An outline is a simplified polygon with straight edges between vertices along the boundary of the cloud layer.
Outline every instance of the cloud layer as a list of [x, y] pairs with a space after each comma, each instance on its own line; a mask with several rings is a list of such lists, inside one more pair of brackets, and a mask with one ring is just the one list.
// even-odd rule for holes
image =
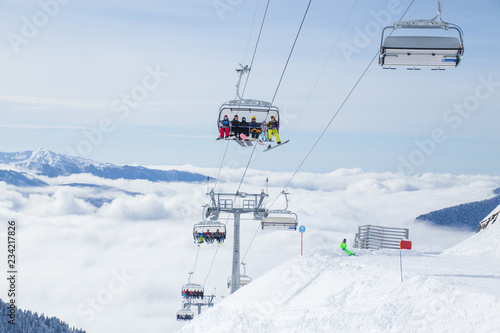
[[[41, 188], [19, 188], [0, 183], [0, 215], [4, 221], [14, 218], [18, 221], [19, 275], [19, 307], [60, 318], [91, 332], [119, 331], [124, 332], [174, 330], [180, 327], [175, 320], [175, 313], [181, 306], [180, 288], [197, 262], [193, 282], [205, 284], [207, 294], [215, 291], [217, 296], [228, 295], [226, 280], [230, 274], [233, 229], [231, 216], [221, 216], [221, 221], [228, 222], [228, 238], [223, 246], [209, 245], [198, 248], [192, 241], [192, 226], [201, 220], [202, 205], [208, 201], [206, 184], [170, 183], [154, 183], [142, 180], [106, 180], [93, 176], [82, 174], [68, 177], [42, 178], [51, 185]], [[289, 184], [289, 209], [297, 213], [300, 225], [305, 225], [304, 244], [306, 252], [318, 247], [337, 247], [342, 238], [352, 240], [359, 225], [374, 224], [409, 228], [414, 248], [420, 251], [441, 251], [472, 235], [468, 232], [439, 228], [413, 220], [416, 216], [440, 208], [490, 197], [500, 183], [500, 177], [482, 176], [457, 176], [446, 174], [426, 174], [418, 176], [404, 176], [400, 174], [364, 172], [360, 169], [340, 169], [326, 174], [298, 173]], [[284, 261], [300, 253], [300, 236], [298, 232], [260, 230], [259, 223], [243, 215], [241, 259], [247, 261], [247, 275], [257, 277]], [[284, 197], [280, 194], [293, 174], [249, 170], [241, 190], [252, 194], [266, 189], [265, 179], [269, 178], [267, 205], [274, 209], [286, 207]], [[240, 170], [222, 170], [216, 191], [232, 193], [238, 188]], [[216, 170], [183, 165], [175, 169], [215, 175]], [[69, 183], [92, 183], [101, 187], [63, 186]], [[103, 205], [93, 205], [88, 198], [105, 198]], [[6, 228], [1, 228], [0, 237], [5, 237]], [[142, 326], [147, 316], [147, 327]]]

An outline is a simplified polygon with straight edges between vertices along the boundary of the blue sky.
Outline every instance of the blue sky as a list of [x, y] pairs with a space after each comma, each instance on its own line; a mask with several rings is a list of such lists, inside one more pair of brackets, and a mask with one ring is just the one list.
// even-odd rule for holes
[[[266, 2], [250, 0], [232, 1], [65, 1], [3, 1], [0, 49], [3, 61], [0, 100], [0, 151], [19, 151], [43, 147], [59, 153], [75, 153], [83, 157], [119, 164], [219, 166], [227, 143], [215, 142], [217, 109], [223, 102], [234, 98], [238, 63], [249, 64]], [[457, 68], [438, 73], [428, 70], [409, 72], [405, 70], [385, 71], [374, 62], [302, 167], [303, 171], [327, 172], [343, 167], [359, 167], [368, 171], [401, 171], [407, 173], [438, 172], [499, 175], [498, 132], [500, 96], [499, 34], [500, 2], [492, 0], [473, 1], [443, 1], [443, 20], [458, 24], [464, 30], [465, 52], [462, 64]], [[375, 1], [359, 0], [349, 2], [313, 1], [293, 55], [275, 100], [282, 113], [281, 137], [292, 140], [287, 146], [267, 153], [256, 151], [250, 167], [275, 171], [296, 169], [378, 50], [382, 23], [396, 21], [411, 1]], [[245, 98], [271, 100], [308, 1], [271, 1]], [[404, 18], [432, 18], [437, 10], [434, 0], [416, 0]], [[247, 164], [250, 153], [231, 143], [223, 165], [237, 168]], [[126, 104], [126, 95], [140, 96], [138, 103]], [[354, 3], [354, 9], [340, 37], [341, 29]], [[356, 47], [356, 52], [346, 56], [345, 47]], [[361, 34], [365, 34], [364, 45], [359, 44]], [[252, 31], [252, 22], [257, 9], [257, 15]]]

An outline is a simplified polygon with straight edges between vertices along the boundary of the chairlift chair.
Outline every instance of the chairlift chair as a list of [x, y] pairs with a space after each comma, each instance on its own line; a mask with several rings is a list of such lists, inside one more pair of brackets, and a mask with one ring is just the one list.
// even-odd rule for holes
[[186, 299], [201, 298], [199, 297], [203, 298], [204, 291], [204, 287], [202, 285], [194, 283], [191, 282], [191, 279], [193, 272], [190, 272], [189, 275], [188, 283], [183, 285], [181, 291], [181, 296]]
[[[253, 116], [256, 116], [256, 121], [259, 125], [264, 121], [268, 123], [273, 115], [279, 123], [279, 108], [271, 105], [271, 103], [263, 101], [251, 99], [243, 99], [239, 100], [231, 100], [224, 103], [219, 110], [218, 127], [226, 114], [231, 122], [236, 114], [237, 114], [240, 122], [244, 116], [249, 124]], [[234, 134], [231, 129], [230, 135]]]
[[288, 193], [284, 191], [282, 193], [285, 197], [286, 205], [285, 209], [271, 210], [267, 210], [264, 216], [261, 221], [261, 229], [272, 229], [297, 230], [298, 220], [297, 214], [292, 212], [288, 210]]
[[[246, 263], [242, 262], [241, 264], [243, 265], [244, 269], [243, 275], [242, 273], [240, 276], [240, 285], [241, 287], [247, 285], [252, 282], [252, 278], [250, 276], [246, 275]], [[231, 288], [232, 277], [230, 275], [227, 280], [228, 289], [229, 288]]]
[[196, 244], [206, 243], [207, 244], [213, 244], [215, 240], [220, 243], [223, 243], [226, 237], [226, 224], [216, 221], [203, 221], [198, 223], [193, 226], [193, 237]]
[[261, 225], [262, 229], [272, 229], [293, 230], [297, 230], [298, 219], [296, 214], [289, 211], [279, 211], [272, 214], [277, 214], [277, 216], [269, 216], [262, 218]]
[[[252, 282], [252, 278], [249, 276], [245, 275], [241, 275], [240, 278], [240, 286], [244, 286], [250, 284], [248, 283]], [[232, 278], [230, 275], [227, 280], [227, 284], [228, 288], [231, 288], [231, 284]]]
[[[184, 284], [182, 287], [181, 294], [184, 298], [188, 299], [197, 298], [203, 298], [204, 288], [202, 285], [194, 283], [187, 283], [189, 284]], [[198, 296], [193, 296], [195, 295], [200, 295]], [[190, 293], [192, 292], [193, 294]]]
[[177, 320], [182, 321], [188, 321], [193, 319], [194, 317], [194, 313], [192, 310], [188, 309], [181, 309], [177, 311]]
[[[263, 121], [270, 122], [272, 115], [279, 123], [279, 111], [278, 107], [274, 106], [269, 102], [252, 99], [243, 99], [240, 95], [239, 91], [242, 75], [249, 72], [250, 68], [247, 66], [243, 66], [240, 64], [241, 68], [236, 70], [239, 74], [239, 79], [236, 88], [236, 99], [228, 101], [222, 104], [219, 110], [219, 116], [217, 122], [218, 127], [220, 130], [220, 123], [226, 114], [231, 122], [236, 114], [238, 115], [240, 123], [245, 116], [247, 122], [250, 124], [252, 116], [256, 116], [256, 122], [260, 125]], [[230, 135], [235, 135], [231, 128]]]
[[[437, 16], [430, 20], [418, 20], [400, 21], [396, 22], [391, 26], [385, 27], [382, 32], [379, 59], [379, 64], [385, 69], [396, 69], [392, 66], [401, 66], [406, 67], [411, 70], [417, 70], [421, 67], [431, 67], [437, 70], [458, 66], [464, 53], [463, 34], [461, 28], [454, 24], [441, 21], [441, 9], [440, 0], [437, 0], [438, 8]], [[391, 28], [395, 30], [400, 29], [420, 29], [435, 30], [439, 29], [447, 31], [451, 29], [458, 32], [458, 37], [440, 36], [424, 36], [420, 35], [404, 36], [388, 36], [384, 39], [385, 30]], [[435, 20], [439, 17], [439, 21]]]

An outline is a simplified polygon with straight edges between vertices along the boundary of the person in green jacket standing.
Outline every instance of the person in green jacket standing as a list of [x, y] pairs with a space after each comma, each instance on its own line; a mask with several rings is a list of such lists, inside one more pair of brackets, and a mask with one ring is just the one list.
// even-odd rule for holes
[[347, 249], [346, 239], [345, 239], [341, 242], [340, 247], [346, 254], [350, 255], [354, 255], [356, 254], [352, 252]]

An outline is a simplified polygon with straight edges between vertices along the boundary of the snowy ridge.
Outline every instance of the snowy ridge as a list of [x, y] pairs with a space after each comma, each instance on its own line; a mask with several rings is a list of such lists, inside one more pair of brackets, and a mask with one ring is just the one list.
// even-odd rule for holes
[[174, 170], [159, 170], [138, 166], [130, 166], [126, 165], [122, 166], [98, 162], [88, 159], [59, 154], [41, 148], [33, 151], [26, 151], [14, 153], [6, 153], [0, 152], [0, 164], [4, 164], [3, 168], [13, 168], [52, 178], [60, 176], [68, 176], [74, 174], [80, 174], [87, 173], [98, 177], [110, 179], [142, 179], [152, 181], [167, 181], [198, 182], [206, 180], [206, 176], [200, 174]]
[[476, 231], [478, 222], [489, 212], [500, 204], [500, 187], [492, 191], [495, 196], [489, 199], [466, 203], [438, 210], [418, 216], [416, 219], [430, 222], [436, 225], [467, 229], [472, 231]]
[[35, 187], [42, 186], [47, 186], [48, 184], [42, 181], [31, 175], [24, 172], [18, 172], [10, 170], [0, 170], [0, 181], [4, 182], [10, 185], [13, 185], [21, 187], [27, 187], [31, 186]]
[[0, 161], [4, 163], [13, 163], [18, 166], [23, 166], [29, 169], [36, 168], [43, 165], [48, 165], [52, 167], [58, 166], [61, 167], [65, 165], [67, 166], [78, 165], [86, 166], [93, 165], [97, 167], [112, 166], [112, 164], [102, 163], [87, 159], [59, 154], [53, 152], [43, 148], [40, 148], [35, 150], [10, 153], [0, 152]]
[[[500, 224], [497, 220], [495, 223], [491, 224], [487, 227], [471, 237], [451, 248], [444, 251], [443, 254], [452, 255], [487, 256], [500, 258]], [[484, 218], [487, 219], [494, 214], [500, 212], [500, 205]]]
[[[403, 258], [405, 267], [404, 282], [400, 282], [399, 261], [399, 250], [378, 252], [360, 251], [356, 257], [347, 257], [339, 248], [314, 250], [303, 257], [294, 258], [257, 279], [222, 301], [212, 309], [207, 310], [184, 327], [181, 332], [379, 332], [492, 332], [498, 329], [500, 320], [496, 314], [500, 311], [500, 295], [498, 290], [492, 294], [488, 287], [473, 287], [482, 280], [470, 278], [474, 269], [469, 262], [461, 264], [455, 257], [444, 260], [442, 256], [432, 256], [406, 251]], [[500, 278], [500, 268], [493, 272], [494, 280]], [[453, 283], [457, 278], [459, 282]]]

